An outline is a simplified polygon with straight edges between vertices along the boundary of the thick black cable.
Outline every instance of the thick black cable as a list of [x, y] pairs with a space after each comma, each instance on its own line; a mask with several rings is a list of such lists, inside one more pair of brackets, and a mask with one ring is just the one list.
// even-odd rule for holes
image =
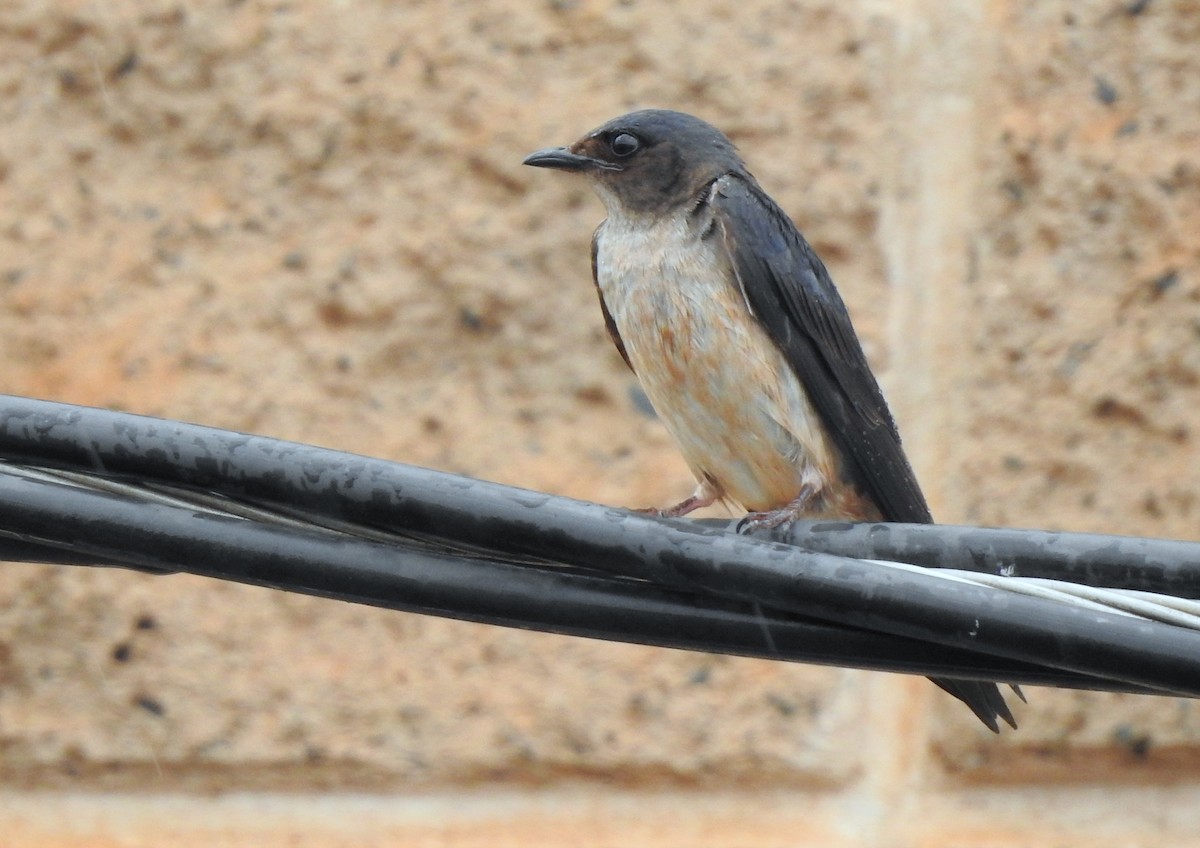
[[1200, 695], [1200, 633], [1102, 613], [1086, 613], [1060, 604], [947, 581], [923, 574], [902, 574], [870, 563], [822, 554], [799, 554], [794, 547], [751, 540], [681, 522], [663, 522], [589, 504], [321, 449], [183, 424], [15, 398], [4, 400], [0, 418], [0, 454], [23, 459], [173, 481], [281, 503], [366, 524], [456, 538], [506, 553], [545, 556], [692, 590], [699, 589], [855, 628], [882, 632], [1178, 693]]
[[[166, 420], [0, 394], [0, 457], [59, 467], [186, 485], [369, 525], [404, 529], [533, 554], [562, 551], [564, 529], [605, 516], [626, 516], [626, 512], [416, 467], [288, 442]], [[997, 574], [1063, 579], [1099, 587], [1143, 589], [1181, 597], [1200, 597], [1200, 543], [1101, 535], [927, 525], [852, 524], [820, 522], [797, 526], [790, 540], [807, 549], [848, 556], [888, 559], [929, 566], [971, 569]], [[546, 528], [530, 520], [539, 504], [572, 514]], [[720, 532], [723, 522], [690, 522]]]
[[[1093, 680], [1004, 660], [984, 661], [969, 652], [801, 620], [747, 604], [612, 579], [527, 567], [495, 560], [473, 560], [382, 544], [322, 531], [305, 532], [203, 513], [0, 472], [0, 515], [4, 516], [2, 535], [41, 558], [75, 563], [98, 559], [151, 571], [178, 571], [399, 610], [585, 637], [884, 671], [989, 679], [996, 676], [1022, 683], [1096, 688]], [[1099, 688], [1137, 692], [1143, 689], [1115, 684]]]
[[844, 556], [889, 560], [936, 568], [953, 568], [1014, 577], [1055, 579], [1106, 588], [1138, 590], [1200, 600], [1200, 543], [1108, 535], [1019, 529], [909, 524], [825, 522], [798, 522], [778, 538], [809, 550]]

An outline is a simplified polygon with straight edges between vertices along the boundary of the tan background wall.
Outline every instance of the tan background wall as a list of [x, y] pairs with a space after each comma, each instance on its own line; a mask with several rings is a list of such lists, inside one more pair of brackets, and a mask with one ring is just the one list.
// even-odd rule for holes
[[[525, 152], [564, 142], [627, 108], [654, 105], [692, 110], [728, 130], [761, 180], [808, 234], [844, 290], [940, 520], [1200, 539], [1196, 410], [1200, 397], [1200, 3], [1190, 0], [995, 2], [532, 2], [8, 2], [0, 11], [0, 391], [172, 417], [322, 444], [615, 504], [662, 504], [689, 492], [689, 475], [660, 427], [636, 409], [632, 380], [606, 341], [588, 275], [587, 241], [602, 212], [583, 184], [518, 165]], [[996, 738], [923, 680], [603, 644], [425, 619], [196, 579], [8, 565], [0, 573], [0, 845], [814, 845], [955, 846], [1200, 845], [1200, 709], [1190, 701], [1032, 690], [1018, 731]]]

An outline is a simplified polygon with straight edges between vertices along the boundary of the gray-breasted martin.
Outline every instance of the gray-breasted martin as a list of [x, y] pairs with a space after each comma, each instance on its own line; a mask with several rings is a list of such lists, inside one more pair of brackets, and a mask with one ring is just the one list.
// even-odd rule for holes
[[[724, 134], [700, 119], [675, 111], [645, 110], [615, 118], [568, 147], [542, 149], [523, 160], [526, 165], [583, 173], [602, 200], [608, 213], [591, 242], [593, 274], [608, 332], [679, 447], [699, 484], [690, 498], [656, 513], [675, 518], [720, 500], [735, 502], [750, 511], [739, 527], [750, 529], [781, 526], [800, 517], [930, 523], [932, 516], [902, 447], [892, 416], [865, 357], [847, 311], [823, 263], [784, 212], [761, 188]], [[990, 729], [998, 731], [997, 717], [1017, 726], [996, 684], [939, 678], [936, 684], [966, 703]]]

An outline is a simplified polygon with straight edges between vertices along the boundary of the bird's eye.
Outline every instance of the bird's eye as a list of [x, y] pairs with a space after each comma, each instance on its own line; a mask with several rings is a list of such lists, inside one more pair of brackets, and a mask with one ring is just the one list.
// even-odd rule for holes
[[624, 158], [629, 156], [636, 152], [640, 147], [641, 143], [637, 137], [629, 133], [619, 133], [610, 141], [610, 147], [614, 155]]

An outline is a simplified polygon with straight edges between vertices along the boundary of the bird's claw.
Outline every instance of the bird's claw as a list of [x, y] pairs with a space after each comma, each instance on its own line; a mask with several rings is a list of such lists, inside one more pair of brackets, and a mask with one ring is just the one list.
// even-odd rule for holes
[[789, 525], [797, 520], [800, 516], [788, 508], [778, 510], [749, 513], [736, 523], [735, 528], [736, 532], [742, 535], [749, 535], [761, 530], [773, 530]]
[[735, 527], [736, 532], [745, 535], [764, 530], [773, 530], [788, 526], [809, 514], [814, 502], [819, 496], [819, 490], [813, 486], [806, 483], [795, 498], [788, 504], [778, 509], [750, 512], [739, 521]]
[[652, 507], [645, 508], [631, 508], [630, 511], [636, 514], [659, 518], [670, 517], [668, 510]]
[[670, 507], [664, 508], [642, 508], [631, 510], [636, 513], [661, 518], [677, 518], [682, 517], [696, 510], [709, 506], [716, 500], [716, 496], [699, 489], [697, 493]]

